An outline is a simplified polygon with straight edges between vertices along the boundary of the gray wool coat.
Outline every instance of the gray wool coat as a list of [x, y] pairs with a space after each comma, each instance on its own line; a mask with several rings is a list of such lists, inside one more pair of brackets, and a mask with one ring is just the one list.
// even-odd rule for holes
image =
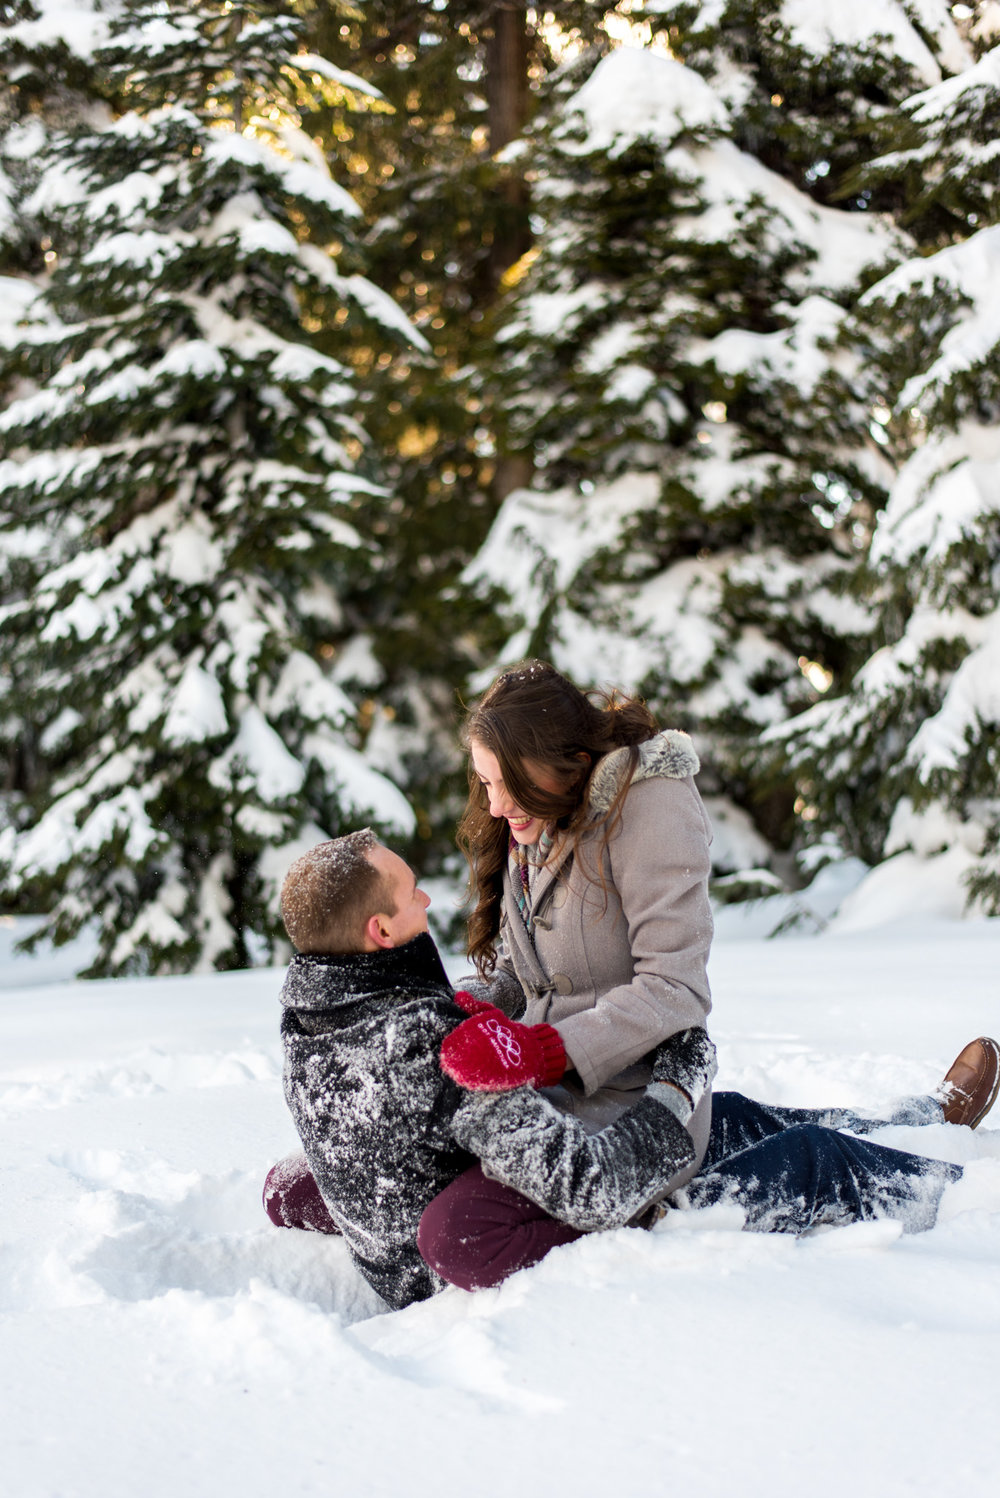
[[[713, 927], [708, 895], [710, 824], [693, 780], [700, 764], [689, 736], [668, 729], [639, 746], [639, 764], [623, 802], [620, 819], [605, 847], [598, 819], [609, 809], [628, 769], [628, 750], [614, 750], [598, 763], [587, 790], [593, 833], [585, 833], [576, 856], [558, 847], [533, 884], [531, 931], [521, 917], [508, 870], [505, 875], [499, 959], [488, 985], [466, 978], [461, 984], [529, 1024], [547, 1022], [559, 1030], [572, 1070], [558, 1088], [548, 1090], [552, 1100], [593, 1128], [600, 1128], [637, 1102], [650, 1078], [646, 1056], [662, 1041], [692, 1026], [704, 1026], [711, 1004], [706, 968]], [[699, 1163], [707, 1147], [711, 1100], [707, 1096], [688, 1125]]]

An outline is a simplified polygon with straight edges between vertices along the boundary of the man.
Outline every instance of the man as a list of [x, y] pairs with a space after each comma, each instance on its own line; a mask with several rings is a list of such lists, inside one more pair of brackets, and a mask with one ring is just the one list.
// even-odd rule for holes
[[839, 1128], [865, 1133], [885, 1122], [980, 1122], [1000, 1086], [1000, 1047], [984, 1038], [966, 1047], [944, 1081], [948, 1100], [910, 1099], [888, 1120], [867, 1120], [840, 1109], [823, 1113], [772, 1108], [731, 1093], [716, 1096], [707, 1153], [696, 1150], [689, 1127], [710, 1096], [715, 1051], [703, 1030], [688, 1030], [657, 1049], [652, 1082], [638, 1105], [595, 1135], [531, 1085], [507, 1091], [464, 1091], [439, 1066], [439, 1050], [491, 1048], [496, 1055], [518, 1055], [517, 1077], [526, 1075], [523, 1058], [537, 1057], [538, 1075], [545, 1076], [545, 1026], [526, 1027], [466, 994], [453, 994], [427, 929], [427, 899], [407, 865], [366, 830], [318, 846], [291, 866], [282, 891], [282, 915], [296, 951], [282, 991], [286, 1097], [306, 1153], [273, 1167], [264, 1193], [268, 1214], [277, 1224], [341, 1232], [360, 1271], [393, 1308], [430, 1296], [448, 1282], [468, 1289], [491, 1285], [586, 1231], [650, 1222], [667, 1209], [733, 1199], [743, 1208], [748, 1228], [799, 1233], [822, 1223], [891, 1215], [912, 1231], [932, 1226], [944, 1187], [961, 1175], [960, 1168], [840, 1134]]
[[595, 1136], [528, 1086], [504, 1093], [466, 1093], [440, 1069], [440, 1044], [472, 1010], [489, 1009], [470, 997], [455, 996], [427, 928], [428, 901], [405, 862], [365, 830], [318, 846], [291, 865], [282, 890], [282, 915], [296, 951], [282, 990], [285, 1092], [306, 1156], [279, 1163], [269, 1174], [264, 1204], [275, 1223], [341, 1232], [360, 1272], [394, 1309], [442, 1289], [443, 1281], [418, 1251], [418, 1230], [424, 1210], [456, 1179], [473, 1174], [491, 1220], [478, 1244], [500, 1279], [584, 1231], [621, 1225], [690, 1176], [696, 1150], [683, 1124], [690, 1120], [715, 1071], [714, 1050], [703, 1030], [685, 1032], [665, 1044], [642, 1102]]

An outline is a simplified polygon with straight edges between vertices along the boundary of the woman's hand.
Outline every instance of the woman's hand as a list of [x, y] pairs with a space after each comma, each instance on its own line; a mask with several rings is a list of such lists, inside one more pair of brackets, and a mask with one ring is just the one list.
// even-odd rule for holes
[[442, 1069], [460, 1085], [472, 1091], [507, 1091], [526, 1084], [541, 1087], [553, 1085], [564, 1075], [567, 1063], [566, 1053], [559, 1032], [547, 1024], [528, 1026], [511, 1020], [501, 1011], [464, 993], [455, 997], [461, 1008], [468, 1009], [470, 1003], [479, 1006], [471, 1017], [449, 1034], [442, 1043], [440, 1057]]

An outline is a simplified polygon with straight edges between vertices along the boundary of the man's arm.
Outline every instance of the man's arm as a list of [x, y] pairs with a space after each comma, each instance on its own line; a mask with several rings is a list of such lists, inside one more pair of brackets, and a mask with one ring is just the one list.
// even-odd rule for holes
[[647, 1096], [653, 1096], [673, 1113], [681, 1124], [686, 1125], [710, 1088], [718, 1070], [716, 1048], [703, 1027], [695, 1026], [674, 1035], [657, 1048], [653, 1062], [651, 1083], [647, 1089]]
[[468, 1151], [480, 1157], [485, 1172], [529, 1198], [549, 1214], [582, 1230], [608, 1229], [624, 1225], [647, 1204], [669, 1193], [671, 1180], [696, 1159], [691, 1138], [653, 1086], [638, 1105], [597, 1135], [588, 1135], [579, 1120], [561, 1112], [530, 1086], [506, 1093], [470, 1093], [465, 1096], [451, 1124], [455, 1139]]

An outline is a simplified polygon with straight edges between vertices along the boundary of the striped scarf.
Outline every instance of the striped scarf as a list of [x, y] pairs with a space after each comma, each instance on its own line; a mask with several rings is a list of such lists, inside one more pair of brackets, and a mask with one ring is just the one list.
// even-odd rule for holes
[[545, 862], [553, 844], [553, 836], [544, 829], [537, 842], [529, 845], [519, 844], [511, 835], [508, 851], [508, 866], [518, 910], [526, 928], [530, 934], [532, 927], [531, 911], [532, 903], [532, 890], [538, 871]]

